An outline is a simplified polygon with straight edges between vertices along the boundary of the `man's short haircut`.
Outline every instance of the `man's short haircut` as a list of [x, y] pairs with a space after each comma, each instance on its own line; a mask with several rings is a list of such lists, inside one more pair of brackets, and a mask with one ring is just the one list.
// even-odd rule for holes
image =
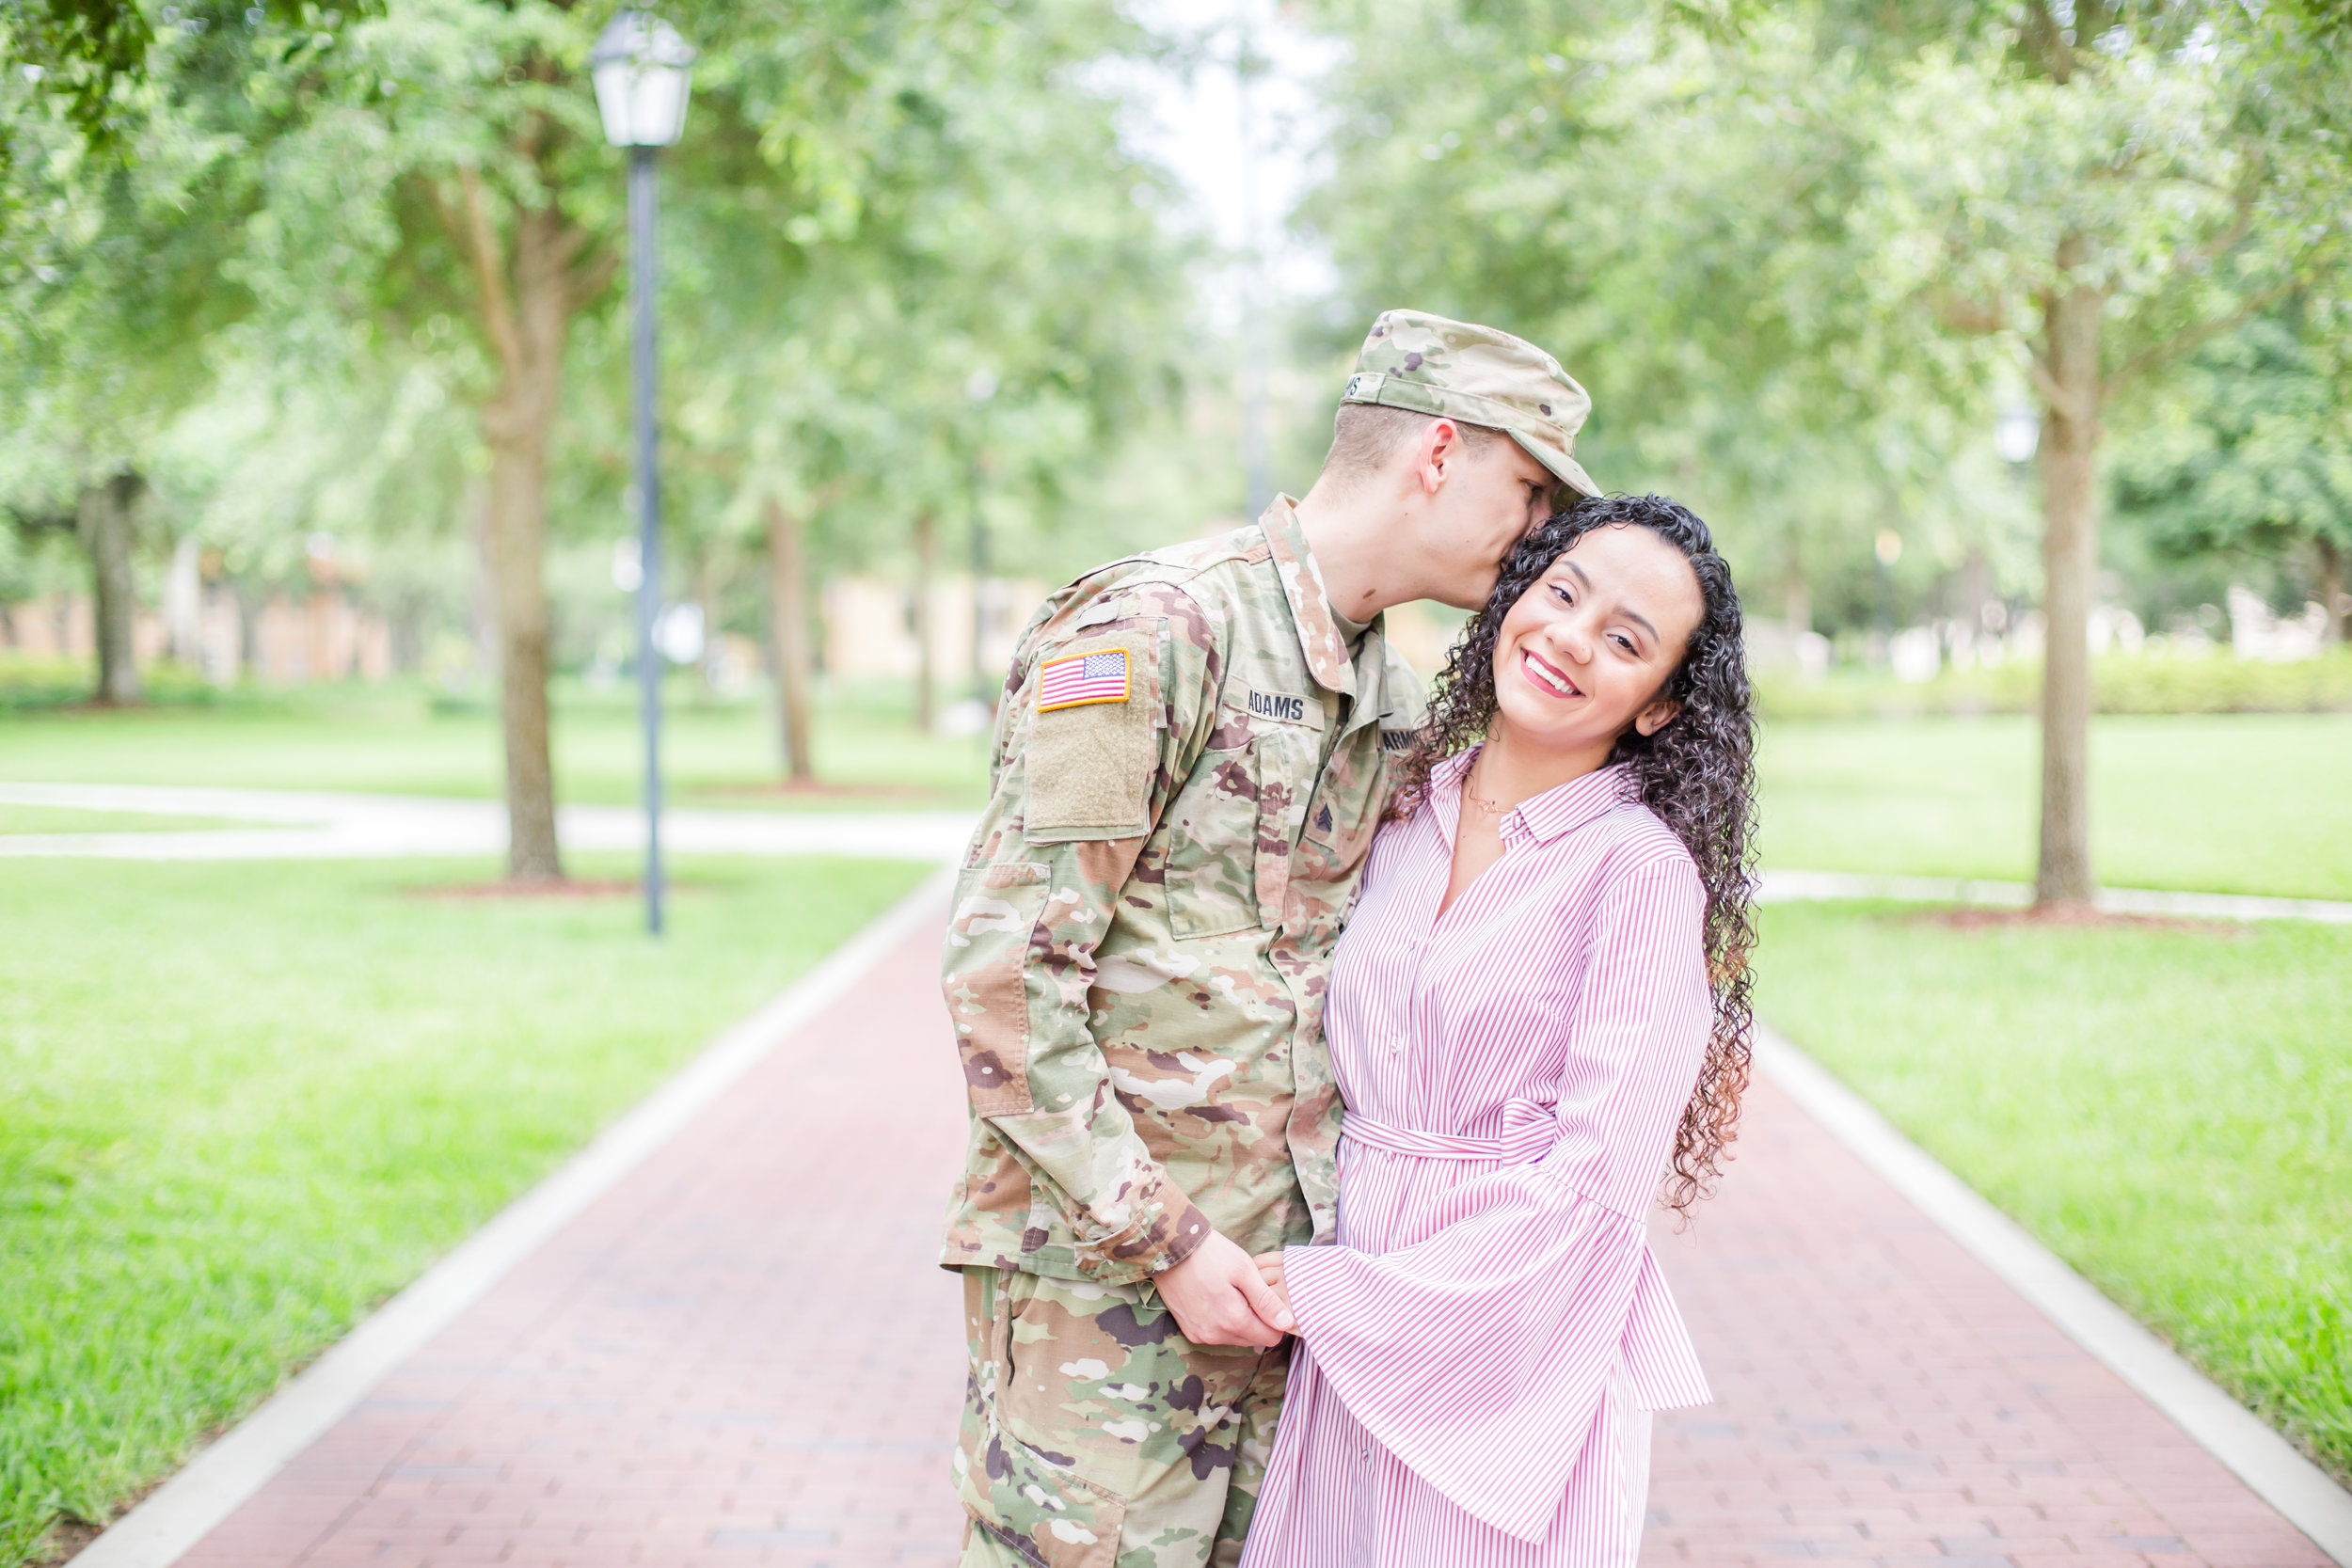
[[[1343, 403], [1336, 411], [1334, 439], [1324, 461], [1323, 471], [1351, 483], [1369, 477], [1386, 464], [1400, 448], [1419, 439], [1425, 427], [1439, 417], [1415, 410], [1366, 403]], [[1508, 438], [1499, 429], [1454, 420], [1468, 454], [1483, 454], [1494, 442]]]

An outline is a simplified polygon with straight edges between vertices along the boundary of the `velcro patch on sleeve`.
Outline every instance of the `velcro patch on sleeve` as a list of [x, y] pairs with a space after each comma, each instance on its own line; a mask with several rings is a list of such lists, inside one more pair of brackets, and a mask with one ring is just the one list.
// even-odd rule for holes
[[[1025, 776], [1025, 833], [1031, 844], [1130, 836], [1150, 831], [1148, 800], [1156, 768], [1154, 731], [1156, 676], [1148, 643], [1130, 631], [1098, 639], [1060, 652], [1039, 667], [1035, 713], [1021, 749]], [[1057, 665], [1070, 669], [1065, 683], [1101, 682], [1099, 693], [1044, 695], [1047, 672]]]
[[1075, 654], [1045, 661], [1041, 667], [1036, 685], [1036, 711], [1041, 713], [1093, 704], [1126, 702], [1129, 694], [1129, 655], [1123, 647]]

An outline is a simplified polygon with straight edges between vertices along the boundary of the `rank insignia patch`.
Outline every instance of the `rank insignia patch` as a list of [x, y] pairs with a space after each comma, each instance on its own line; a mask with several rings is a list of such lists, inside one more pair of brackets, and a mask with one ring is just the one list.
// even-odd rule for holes
[[1128, 653], [1122, 648], [1051, 659], [1041, 666], [1038, 686], [1037, 712], [1093, 704], [1125, 702], [1129, 693]]

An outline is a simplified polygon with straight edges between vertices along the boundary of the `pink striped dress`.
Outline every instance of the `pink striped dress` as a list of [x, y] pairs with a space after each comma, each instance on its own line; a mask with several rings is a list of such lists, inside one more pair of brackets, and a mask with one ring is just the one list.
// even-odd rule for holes
[[1337, 1243], [1288, 1248], [1284, 1271], [1302, 1341], [1243, 1560], [1244, 1568], [1618, 1568], [1635, 1562], [1646, 1483], [1647, 1412], [1711, 1399], [1644, 1228], [1704, 1053], [1711, 1013], [1700, 936], [1705, 892], [1687, 850], [1609, 768], [1525, 801], [1502, 822], [1503, 855], [1440, 917], [1468, 755], [1438, 768], [1427, 805], [1380, 834], [1332, 973], [1325, 1023], [1344, 1101]]

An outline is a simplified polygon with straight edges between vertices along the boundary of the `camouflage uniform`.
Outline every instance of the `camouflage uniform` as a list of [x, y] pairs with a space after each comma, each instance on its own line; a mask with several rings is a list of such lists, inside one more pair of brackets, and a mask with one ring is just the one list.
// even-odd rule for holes
[[[1252, 1253], [1308, 1240], [1332, 1225], [1338, 1100], [1318, 1029], [1328, 960], [1385, 801], [1390, 763], [1422, 712], [1418, 684], [1374, 623], [1350, 658], [1290, 501], [1279, 499], [1258, 525], [1204, 544], [1154, 552], [1096, 571], [1053, 595], [1021, 636], [995, 736], [993, 796], [960, 879], [943, 977], [975, 1115], [967, 1168], [952, 1200], [942, 1262], [965, 1268], [975, 1377], [958, 1481], [979, 1528], [967, 1560], [1169, 1565], [1207, 1562], [1218, 1533], [1237, 1543], [1253, 1488], [1228, 1497], [1236, 1463], [1254, 1472], [1286, 1370], [1285, 1352], [1194, 1345], [1178, 1331], [1149, 1281], [1218, 1230]], [[1126, 695], [1038, 712], [1041, 671], [1059, 660], [1124, 653]], [[1048, 1375], [1004, 1377], [1034, 1341]], [[1094, 1525], [1073, 1519], [1072, 1498], [1092, 1499]], [[1102, 1529], [1104, 1493], [1121, 1503]]]
[[[1236, 1563], [1287, 1376], [1288, 1350], [1196, 1345], [1181, 1333], [1151, 1281], [1218, 1230], [1253, 1255], [1332, 1232], [1339, 1102], [1319, 1024], [1328, 964], [1402, 752], [1424, 711], [1419, 684], [1373, 623], [1350, 655], [1290, 500], [1279, 498], [1259, 523], [1218, 540], [1146, 554], [1097, 570], [1050, 597], [1021, 636], [994, 734], [992, 797], [959, 878], [942, 979], [975, 1117], [965, 1171], [951, 1202], [941, 1262], [963, 1270], [971, 1382], [954, 1475], [968, 1515], [966, 1567], [1184, 1568]], [[1393, 310], [1376, 321], [1346, 396], [1502, 428], [1575, 489], [1594, 488], [1570, 454], [1585, 395], [1548, 355], [1490, 329]]]

